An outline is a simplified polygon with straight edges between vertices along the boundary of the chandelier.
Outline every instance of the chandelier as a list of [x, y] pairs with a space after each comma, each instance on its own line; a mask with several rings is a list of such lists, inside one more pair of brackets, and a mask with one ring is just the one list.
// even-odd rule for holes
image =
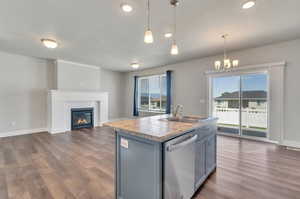
[[239, 60], [233, 60], [231, 61], [228, 57], [226, 53], [226, 38], [229, 36], [226, 34], [224, 35], [222, 35], [222, 37], [224, 41], [224, 56], [223, 61], [218, 61], [220, 60], [215, 61], [215, 69], [220, 71], [223, 70], [228, 70], [232, 68], [238, 67], [239, 63]]

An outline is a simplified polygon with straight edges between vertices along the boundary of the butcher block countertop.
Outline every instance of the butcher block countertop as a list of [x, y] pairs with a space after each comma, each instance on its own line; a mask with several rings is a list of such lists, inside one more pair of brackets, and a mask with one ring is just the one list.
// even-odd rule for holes
[[117, 130], [120, 130], [124, 133], [154, 141], [159, 142], [163, 142], [171, 139], [185, 133], [189, 131], [200, 127], [212, 122], [216, 122], [218, 118], [209, 118], [201, 119], [201, 116], [189, 116], [195, 118], [199, 118], [198, 122], [186, 122], [170, 121], [166, 119], [170, 116], [165, 114], [166, 115], [160, 115], [147, 117], [143, 117], [134, 119], [124, 120], [117, 121], [104, 123], [103, 125], [114, 128]]

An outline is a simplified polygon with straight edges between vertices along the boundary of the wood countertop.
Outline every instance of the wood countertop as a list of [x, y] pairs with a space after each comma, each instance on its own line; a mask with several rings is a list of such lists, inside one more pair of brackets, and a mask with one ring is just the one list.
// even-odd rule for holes
[[[112, 122], [105, 123], [102, 125], [114, 128], [118, 130], [122, 130], [122, 132], [135, 136], [158, 142], [163, 142], [178, 136], [196, 128], [198, 128], [212, 122], [216, 122], [217, 118], [208, 118], [191, 123], [189, 122], [184, 122], [170, 121], [166, 119], [169, 115], [161, 115], [148, 117], [144, 117], [133, 119], [116, 121]], [[200, 116], [191, 116], [196, 117], [201, 118]]]

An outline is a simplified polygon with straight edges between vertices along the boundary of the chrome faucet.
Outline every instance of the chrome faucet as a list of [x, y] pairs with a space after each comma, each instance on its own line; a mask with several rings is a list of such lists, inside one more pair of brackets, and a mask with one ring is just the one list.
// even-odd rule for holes
[[173, 117], [182, 117], [183, 109], [183, 105], [178, 104], [174, 110], [173, 108], [173, 114], [172, 112]]

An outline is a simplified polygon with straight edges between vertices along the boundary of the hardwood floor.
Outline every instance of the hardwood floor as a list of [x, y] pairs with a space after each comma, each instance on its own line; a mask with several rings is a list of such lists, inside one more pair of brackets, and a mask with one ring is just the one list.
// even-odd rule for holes
[[[0, 139], [0, 199], [97, 199], [114, 199], [114, 193], [114, 135], [111, 129], [105, 128], [99, 128], [92, 130], [85, 130], [53, 135], [42, 133]], [[275, 145], [226, 137], [218, 136], [218, 169], [207, 181], [194, 197], [196, 199], [294, 199], [300, 199], [300, 152], [286, 150]]]

